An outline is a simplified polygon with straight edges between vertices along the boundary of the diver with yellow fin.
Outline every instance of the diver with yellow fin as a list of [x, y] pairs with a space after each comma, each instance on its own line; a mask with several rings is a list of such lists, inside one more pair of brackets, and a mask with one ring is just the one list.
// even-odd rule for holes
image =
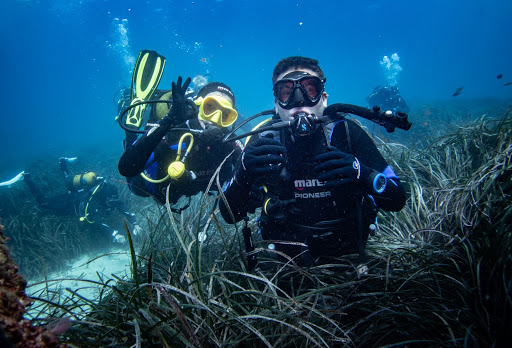
[[[227, 85], [217, 82], [212, 82], [202, 87], [192, 102], [187, 96], [187, 88], [190, 82], [190, 77], [183, 84], [180, 76], [177, 83], [172, 82], [172, 91], [165, 94], [162, 100], [146, 102], [158, 104], [152, 108], [150, 119], [157, 121], [147, 124], [144, 133], [132, 146], [128, 147], [120, 159], [118, 167], [120, 174], [126, 177], [132, 192], [140, 196], [153, 196], [161, 205], [166, 203], [166, 189], [170, 184], [170, 204], [176, 203], [181, 196], [190, 197], [198, 192], [205, 191], [214, 173], [227, 156], [236, 151], [224, 164], [219, 173], [221, 182], [229, 178], [235, 161], [241, 153], [241, 142], [222, 142], [223, 137], [228, 133], [228, 127], [234, 124], [238, 116], [235, 106], [235, 97], [233, 91]], [[120, 125], [123, 126], [123, 115], [129, 111], [125, 110], [121, 116]]]
[[[140, 129], [143, 120], [147, 105], [143, 102], [151, 99], [161, 79], [165, 66], [166, 58], [155, 51], [147, 50], [142, 50], [139, 54], [133, 71], [132, 78], [130, 98], [130, 106], [132, 106], [128, 113], [124, 122], [125, 126], [131, 129]], [[125, 148], [133, 143], [137, 139], [135, 134], [127, 131], [125, 140], [122, 146]]]

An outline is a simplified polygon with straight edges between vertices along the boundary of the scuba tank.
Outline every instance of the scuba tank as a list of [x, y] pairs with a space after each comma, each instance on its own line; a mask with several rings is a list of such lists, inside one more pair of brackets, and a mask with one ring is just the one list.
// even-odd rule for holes
[[65, 180], [65, 184], [66, 188], [70, 191], [78, 191], [86, 188], [95, 186], [102, 181], [102, 178], [97, 176], [96, 172], [89, 171], [91, 172], [87, 172], [73, 176], [71, 175], [66, 176]]

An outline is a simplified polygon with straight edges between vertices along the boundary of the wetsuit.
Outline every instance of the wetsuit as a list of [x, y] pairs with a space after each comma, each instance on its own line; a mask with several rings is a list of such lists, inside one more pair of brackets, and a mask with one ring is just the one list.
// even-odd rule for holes
[[[193, 133], [194, 139], [194, 145], [185, 161], [186, 171], [193, 172], [193, 176], [186, 174], [177, 180], [169, 179], [161, 183], [151, 183], [138, 174], [142, 172], [152, 179], [161, 179], [168, 175], [168, 166], [176, 160], [179, 140], [186, 131], [171, 131], [161, 140], [151, 152], [152, 143], [147, 141], [140, 141], [142, 138], [129, 147], [120, 160], [118, 168], [121, 175], [125, 176], [130, 186], [131, 191], [140, 196], [153, 196], [161, 205], [166, 203], [166, 188], [170, 184], [170, 203], [174, 204], [183, 195], [188, 197], [207, 189], [209, 182], [215, 172], [224, 159], [235, 149], [235, 152], [222, 167], [219, 175], [220, 181], [224, 182], [231, 177], [233, 164], [238, 158], [241, 152], [240, 143], [229, 143], [223, 144], [220, 137], [214, 140], [208, 139], [201, 134]], [[195, 118], [175, 127], [196, 130], [203, 130], [198, 120]], [[187, 137], [182, 146], [182, 157], [185, 152], [189, 139]], [[154, 133], [146, 134], [142, 137], [151, 138]], [[152, 154], [146, 159], [141, 153]], [[211, 185], [215, 189], [216, 185]]]
[[[286, 172], [276, 175], [261, 177], [252, 187], [261, 187], [267, 192], [260, 196], [259, 205], [263, 207], [259, 222], [263, 239], [300, 242], [307, 244], [310, 253], [315, 259], [321, 256], [336, 256], [363, 250], [369, 233], [369, 225], [375, 222], [377, 210], [399, 211], [405, 204], [405, 192], [398, 178], [378, 150], [369, 135], [353, 121], [346, 119], [337, 123], [330, 128], [320, 127], [311, 135], [306, 137], [294, 137], [286, 130], [274, 134], [275, 139], [283, 143], [287, 149]], [[363, 165], [384, 174], [388, 181], [385, 190], [379, 194], [355, 184], [348, 187], [330, 188], [324, 186], [325, 183], [316, 179], [314, 156], [327, 151], [328, 143], [341, 151], [356, 156]], [[253, 190], [232, 179], [227, 185], [224, 192], [236, 221], [241, 220], [251, 208], [255, 194]], [[276, 243], [276, 247], [292, 255], [301, 252], [300, 247]], [[221, 213], [226, 221], [233, 222], [227, 209], [221, 200], [220, 207]]]

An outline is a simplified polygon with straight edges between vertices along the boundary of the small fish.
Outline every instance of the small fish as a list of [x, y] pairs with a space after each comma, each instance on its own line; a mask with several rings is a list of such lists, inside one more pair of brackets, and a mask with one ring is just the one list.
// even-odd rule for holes
[[460, 94], [464, 87], [460, 87], [456, 89], [452, 96], [458, 96]]
[[509, 83], [505, 83], [504, 86], [512, 85], [512, 82], [507, 82]]
[[501, 79], [503, 76], [503, 74], [498, 74], [497, 77], [497, 79]]

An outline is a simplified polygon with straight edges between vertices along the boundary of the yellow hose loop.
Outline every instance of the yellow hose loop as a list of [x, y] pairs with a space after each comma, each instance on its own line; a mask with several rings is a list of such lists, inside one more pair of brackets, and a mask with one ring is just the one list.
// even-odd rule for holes
[[168, 175], [161, 179], [152, 179], [147, 176], [143, 173], [140, 174], [146, 181], [157, 184], [160, 183], [164, 182], [169, 179], [169, 175]]
[[187, 147], [185, 154], [183, 157], [183, 159], [185, 158], [192, 148], [194, 142], [194, 138], [192, 134], [190, 133], [186, 133], [181, 136], [181, 137], [178, 144], [177, 154], [176, 161], [180, 161], [181, 154], [182, 148], [182, 144], [184, 140], [188, 137], [190, 137], [190, 142]]
[[[178, 144], [177, 155], [176, 161], [180, 161], [182, 145], [183, 141], [188, 137], [190, 137], [190, 143], [187, 147], [185, 154], [184, 153], [183, 158], [181, 161], [183, 162], [188, 153], [192, 148], [194, 139], [192, 134], [190, 133], [186, 133], [181, 136], [181, 137]], [[147, 181], [151, 183], [157, 184], [162, 183], [168, 180], [171, 176], [167, 175], [163, 178], [159, 179], [153, 179], [149, 177], [143, 173], [141, 173], [142, 178]]]
[[88, 210], [89, 204], [92, 198], [102, 184], [98, 184], [95, 189], [94, 189], [87, 202], [85, 208], [85, 215], [82, 217], [80, 217], [80, 221], [84, 221], [85, 220], [89, 223], [94, 223], [94, 221], [90, 221], [88, 217], [89, 215]]

